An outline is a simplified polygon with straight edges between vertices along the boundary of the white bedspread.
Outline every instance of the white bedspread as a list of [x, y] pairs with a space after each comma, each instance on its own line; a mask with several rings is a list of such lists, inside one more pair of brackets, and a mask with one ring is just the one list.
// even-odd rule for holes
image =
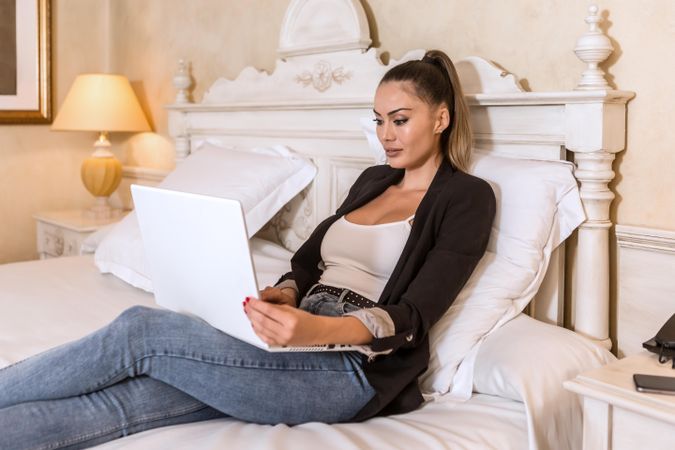
[[249, 424], [229, 419], [221, 419], [148, 431], [100, 446], [100, 450], [124, 449], [137, 450], [162, 448], [213, 450], [217, 449], [278, 450], [378, 450], [397, 449], [420, 450], [451, 449], [455, 450], [510, 449], [526, 449], [528, 445], [524, 407], [522, 403], [493, 396], [476, 395], [464, 403], [435, 401], [427, 404], [417, 411], [403, 415], [375, 418], [362, 423], [330, 425], [318, 423], [310, 423], [292, 427], [284, 425], [268, 426]]
[[[91, 255], [0, 265], [0, 367], [57, 345], [80, 337], [108, 323], [123, 310], [134, 305], [154, 305], [153, 295], [129, 285], [110, 274], [101, 275], [95, 266]], [[275, 283], [281, 273], [288, 271], [291, 253], [277, 245], [260, 239], [252, 239], [252, 249], [259, 285], [264, 286]]]
[[[417, 411], [405, 415], [377, 418], [358, 424], [329, 425], [312, 423], [294, 427], [254, 425], [227, 419], [171, 427], [145, 432], [103, 445], [104, 449], [195, 449], [237, 448], [258, 449], [392, 449], [396, 448], [425, 449], [518, 449], [527, 448], [527, 427], [524, 404], [515, 401], [487, 395], [475, 395], [469, 402], [461, 403], [441, 399], [428, 403]], [[77, 338], [106, 324], [124, 309], [135, 304], [154, 305], [153, 295], [130, 286], [111, 275], [101, 275], [94, 265], [92, 255], [12, 264], [0, 266], [0, 367], [54, 346]], [[290, 253], [273, 244], [260, 241], [253, 244], [253, 251], [260, 285], [272, 284], [289, 266]]]

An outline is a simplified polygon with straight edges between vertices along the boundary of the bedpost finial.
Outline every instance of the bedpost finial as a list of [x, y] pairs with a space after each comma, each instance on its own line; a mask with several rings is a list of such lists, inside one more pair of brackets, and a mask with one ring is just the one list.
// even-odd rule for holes
[[608, 58], [614, 49], [608, 37], [600, 30], [598, 25], [603, 20], [599, 13], [599, 9], [597, 5], [593, 4], [588, 7], [589, 15], [585, 18], [585, 22], [589, 25], [589, 30], [582, 35], [577, 41], [574, 51], [578, 58], [583, 62], [587, 64], [587, 68], [582, 74], [582, 76], [575, 90], [608, 89], [610, 88], [605, 77], [605, 72], [597, 67], [599, 64]]
[[601, 32], [598, 27], [598, 25], [603, 19], [598, 15], [599, 9], [596, 4], [591, 4], [588, 9], [588, 13], [589, 15], [585, 18], [585, 22], [589, 25], [589, 32]]
[[173, 85], [178, 91], [176, 96], [175, 103], [180, 104], [191, 103], [189, 88], [192, 86], [192, 80], [190, 74], [190, 62], [183, 59], [178, 60], [178, 68], [173, 78]]
[[602, 19], [598, 15], [599, 9], [596, 4], [591, 4], [588, 9], [589, 14], [585, 20], [591, 27], [591, 31], [597, 31], [597, 25]]

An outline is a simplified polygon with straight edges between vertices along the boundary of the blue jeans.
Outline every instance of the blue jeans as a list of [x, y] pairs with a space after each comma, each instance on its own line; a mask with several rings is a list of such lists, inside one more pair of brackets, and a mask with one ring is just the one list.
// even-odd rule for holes
[[[19, 449], [84, 448], [152, 428], [230, 416], [249, 422], [269, 424], [296, 424], [313, 421], [330, 423], [348, 421], [373, 397], [374, 391], [363, 374], [360, 353], [350, 352], [271, 353], [226, 335], [199, 319], [164, 310], [136, 306], [125, 311], [107, 326], [83, 338], [19, 362], [0, 371], [0, 449]], [[331, 294], [321, 293], [304, 298], [301, 307], [327, 315], [340, 315], [344, 308]]]

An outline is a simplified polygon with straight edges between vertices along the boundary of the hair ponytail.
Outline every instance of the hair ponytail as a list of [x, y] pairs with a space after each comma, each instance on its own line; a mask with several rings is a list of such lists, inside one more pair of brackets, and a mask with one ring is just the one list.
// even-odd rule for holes
[[448, 127], [441, 133], [441, 149], [455, 168], [466, 172], [469, 165], [472, 146], [472, 134], [470, 122], [469, 109], [466, 103], [455, 67], [450, 58], [443, 52], [439, 50], [428, 50], [421, 60], [408, 61], [389, 70], [381, 80], [380, 84], [392, 81], [404, 81], [409, 82], [414, 86], [416, 95], [432, 106], [446, 105], [450, 115], [450, 121]]

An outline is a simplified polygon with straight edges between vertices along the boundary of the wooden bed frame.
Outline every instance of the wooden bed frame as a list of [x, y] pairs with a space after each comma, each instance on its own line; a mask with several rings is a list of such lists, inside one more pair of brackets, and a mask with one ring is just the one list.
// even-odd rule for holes
[[[175, 142], [177, 162], [185, 158], [207, 140], [251, 147], [282, 143], [311, 158], [319, 169], [316, 180], [262, 231], [292, 250], [305, 240], [315, 225], [336, 209], [355, 177], [374, 160], [360, 127], [360, 118], [371, 117], [373, 96], [380, 78], [393, 64], [423, 56], [424, 50], [413, 51], [387, 65], [381, 63], [371, 43], [365, 12], [358, 0], [338, 0], [331, 2], [293, 1], [287, 10], [281, 32], [276, 69], [271, 75], [247, 67], [236, 80], [217, 79], [198, 104], [189, 101], [190, 82], [188, 65], [181, 61], [173, 82], [178, 91], [175, 103], [169, 105], [169, 132]], [[614, 195], [607, 185], [615, 177], [612, 168], [614, 154], [624, 149], [626, 104], [634, 93], [610, 89], [598, 65], [612, 53], [610, 41], [596, 26], [601, 20], [596, 6], [591, 6], [586, 20], [590, 29], [579, 39], [574, 52], [587, 66], [575, 90], [566, 92], [524, 92], [516, 77], [485, 59], [471, 57], [456, 63], [471, 111], [476, 146], [491, 152], [532, 159], [571, 160], [577, 165], [575, 172], [587, 218], [565, 248], [561, 247], [553, 256], [546, 279], [529, 311], [535, 318], [572, 329], [609, 348], [609, 233], [612, 226], [608, 211]], [[148, 174], [147, 182], [155, 182], [161, 177], [137, 167], [126, 172], [136, 181]]]

